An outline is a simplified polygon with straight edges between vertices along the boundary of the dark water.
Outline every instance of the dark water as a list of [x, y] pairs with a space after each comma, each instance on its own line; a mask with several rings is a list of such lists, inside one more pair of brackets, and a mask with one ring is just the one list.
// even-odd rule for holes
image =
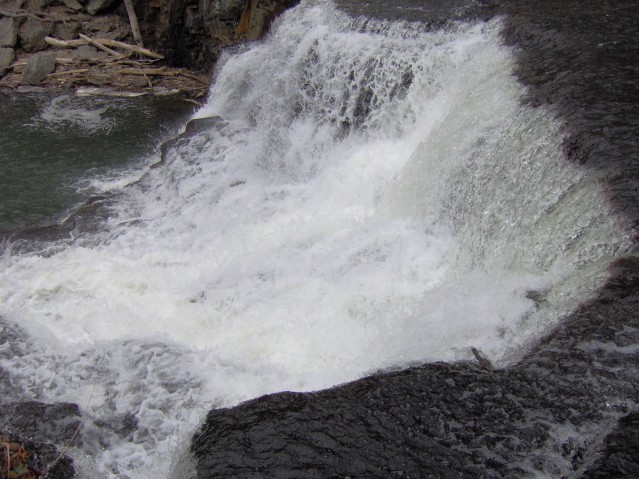
[[51, 220], [87, 199], [93, 191], [88, 180], [113, 178], [120, 171], [141, 165], [155, 149], [159, 143], [181, 125], [192, 110], [192, 105], [175, 99], [147, 98], [105, 98], [55, 94], [0, 94], [0, 232], [9, 230], [44, 219]]

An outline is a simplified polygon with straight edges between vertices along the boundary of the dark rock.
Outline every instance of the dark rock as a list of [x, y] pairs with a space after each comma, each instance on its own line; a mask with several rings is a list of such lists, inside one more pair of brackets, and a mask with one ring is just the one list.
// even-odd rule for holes
[[639, 477], [639, 413], [631, 413], [621, 419], [616, 427], [610, 435], [606, 437], [604, 448], [601, 452], [600, 457], [590, 469], [582, 475], [582, 479], [598, 479]]
[[0, 47], [0, 78], [5, 74], [9, 67], [12, 63], [15, 57], [15, 51], [11, 48], [4, 48]]
[[46, 442], [63, 446], [69, 441], [74, 434], [80, 422], [80, 413], [77, 405], [70, 403], [59, 403], [49, 404], [33, 401], [4, 404], [0, 413], [0, 422], [3, 428], [13, 434], [29, 437], [41, 442]]
[[[71, 242], [76, 237], [83, 234], [97, 231], [109, 216], [109, 209], [115, 199], [115, 195], [104, 195], [92, 197], [74, 211], [62, 222], [51, 222], [51, 220], [45, 220], [12, 230], [0, 233], [0, 244], [6, 241], [11, 243], [13, 250], [16, 254], [47, 250], [52, 241], [66, 241]], [[14, 341], [9, 342], [13, 345]]]
[[94, 47], [89, 45], [82, 45], [75, 49], [72, 56], [75, 58], [84, 60], [91, 59], [97, 59], [105, 57], [106, 53], [99, 51]]
[[33, 401], [25, 401], [0, 405], [0, 424], [2, 434], [8, 436], [11, 441], [19, 443], [23, 449], [27, 451], [29, 455], [27, 463], [32, 467], [41, 472], [48, 471], [45, 477], [53, 479], [70, 479], [75, 477], [73, 462], [67, 455], [60, 456], [62, 450], [73, 436], [80, 424], [80, 413], [77, 405], [69, 403], [59, 403], [49, 404]]
[[119, 0], [89, 0], [86, 6], [86, 11], [91, 15], [95, 15], [106, 12], [114, 8], [119, 2]]
[[176, 137], [166, 141], [161, 146], [161, 159], [151, 167], [154, 169], [171, 162], [169, 158], [175, 158], [187, 153], [189, 149], [193, 147], [190, 143], [193, 137], [200, 135], [207, 137], [211, 137], [218, 134], [223, 133], [227, 122], [217, 115], [211, 117], [197, 118], [189, 121], [185, 127], [185, 131]]
[[33, 8], [37, 11], [41, 11], [46, 7], [47, 7], [53, 2], [50, 0], [30, 0], [30, 2]]
[[47, 53], [41, 53], [32, 56], [28, 61], [23, 75], [22, 84], [35, 85], [40, 83], [45, 79], [47, 75], [55, 71], [55, 56]]
[[53, 36], [58, 39], [65, 40], [72, 40], [77, 38], [78, 34], [81, 30], [81, 26], [79, 22], [67, 21], [69, 22], [60, 23], [56, 24], [54, 29]]
[[18, 23], [17, 19], [8, 17], [0, 18], [0, 47], [13, 47], [16, 45], [18, 36]]
[[227, 124], [221, 117], [217, 116], [210, 117], [198, 118], [189, 121], [185, 128], [185, 132], [179, 137], [191, 137], [197, 134], [202, 133], [206, 133], [212, 130], [216, 130], [222, 128]]
[[76, 11], [82, 11], [83, 7], [81, 3], [77, 0], [64, 0], [64, 4], [68, 7]]
[[300, 0], [262, 0], [258, 2], [254, 0], [204, 0], [197, 2], [182, 0], [149, 2], [141, 0], [135, 0], [135, 8], [139, 18], [143, 37], [149, 39], [149, 43], [156, 45], [164, 53], [173, 65], [197, 69], [208, 69], [214, 64], [222, 48], [261, 37], [268, 29], [272, 20], [284, 10], [297, 4]]
[[20, 44], [23, 49], [28, 52], [33, 52], [46, 49], [48, 46], [45, 41], [44, 38], [52, 33], [53, 29], [53, 23], [41, 21], [29, 18], [20, 26], [19, 33]]

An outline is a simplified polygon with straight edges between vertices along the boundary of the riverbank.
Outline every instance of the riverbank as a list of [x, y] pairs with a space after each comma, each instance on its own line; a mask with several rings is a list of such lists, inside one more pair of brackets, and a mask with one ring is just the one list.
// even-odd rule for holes
[[93, 15], [83, 7], [77, 10], [68, 6], [71, 2], [60, 5], [52, 4], [38, 8], [33, 6], [39, 2], [11, 2], [0, 7], [0, 91], [17, 92], [29, 92], [41, 90], [74, 90], [78, 93], [117, 96], [134, 96], [146, 94], [161, 95], [178, 95], [193, 101], [199, 101], [205, 97], [210, 83], [210, 72], [181, 68], [169, 65], [165, 55], [136, 44], [128, 20], [120, 7], [103, 13], [93, 10]]
[[0, 5], [0, 91], [27, 92], [38, 90], [74, 90], [81, 94], [128, 96], [147, 94], [160, 95], [178, 95], [198, 103], [206, 97], [211, 80], [212, 68], [225, 47], [259, 39], [267, 32], [272, 21], [285, 9], [295, 4], [299, 0], [229, 0], [224, 2], [202, 1], [196, 6], [182, 0], [132, 1], [112, 0], [1, 0]]

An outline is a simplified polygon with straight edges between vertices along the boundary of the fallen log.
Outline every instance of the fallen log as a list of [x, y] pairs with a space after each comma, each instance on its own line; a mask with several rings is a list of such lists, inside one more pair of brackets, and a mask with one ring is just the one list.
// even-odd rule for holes
[[86, 41], [88, 44], [93, 46], [111, 55], [116, 57], [120, 56], [120, 54], [109, 48], [100, 42], [87, 36], [80, 33], [79, 35], [81, 39]]
[[45, 42], [50, 45], [59, 48], [74, 48], [78, 46], [85, 45], [88, 43], [83, 40], [62, 40], [47, 36], [45, 38]]
[[144, 47], [141, 35], [137, 18], [134, 8], [132, 0], [124, 0], [125, 5], [129, 19], [130, 23], [131, 29], [134, 39], [139, 47]]
[[126, 68], [115, 70], [115, 73], [121, 74], [136, 75], [165, 76], [174, 76], [178, 74], [176, 72], [167, 70], [165, 66], [160, 68], [153, 69], [137, 68]]
[[[115, 40], [99, 38], [94, 40], [105, 46], [122, 49], [127, 51], [145, 56], [158, 60], [164, 59], [164, 56], [148, 49], [139, 47]], [[90, 43], [86, 40], [82, 39], [70, 40], [61, 40], [46, 36], [45, 41], [50, 45], [59, 48], [73, 48]]]
[[77, 74], [81, 74], [88, 73], [90, 69], [78, 69], [74, 70], [70, 70], [61, 72], [57, 72], [46, 75], [49, 77], [55, 77], [68, 75]]

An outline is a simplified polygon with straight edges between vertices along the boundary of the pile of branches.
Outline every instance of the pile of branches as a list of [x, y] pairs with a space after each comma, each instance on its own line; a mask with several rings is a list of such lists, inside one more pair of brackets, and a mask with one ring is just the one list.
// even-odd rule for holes
[[[166, 67], [156, 68], [149, 67], [154, 63], [165, 58], [163, 56], [145, 48], [128, 44], [120, 41], [108, 39], [93, 39], [83, 34], [79, 34], [80, 39], [74, 40], [61, 40], [50, 37], [45, 37], [45, 41], [50, 45], [57, 48], [74, 48], [85, 45], [91, 45], [105, 52], [110, 56], [101, 61], [105, 66], [116, 66], [120, 67], [114, 73], [124, 74], [145, 75], [174, 75], [175, 73], [168, 71]], [[83, 73], [88, 73], [88, 69], [67, 70], [57, 74], [64, 75]], [[81, 60], [70, 58], [56, 58], [56, 62], [65, 64], [76, 63]], [[134, 60], [133, 55], [138, 55], [140, 59]], [[117, 48], [125, 52], [118, 52], [112, 49]]]
[[[143, 47], [108, 38], [93, 38], [79, 33], [79, 38], [74, 40], [63, 40], [47, 36], [45, 40], [55, 51], [51, 53], [55, 56], [56, 70], [46, 76], [47, 82], [64, 86], [83, 85], [112, 88], [121, 91], [146, 89], [155, 91], [159, 89], [178, 91], [192, 98], [200, 98], [207, 94], [209, 83], [208, 77], [203, 75], [199, 77], [186, 70], [156, 65], [164, 59], [163, 55]], [[62, 54], [61, 50], [78, 48], [86, 44], [104, 52], [88, 58]], [[11, 64], [12, 71], [19, 72], [26, 68], [28, 61]], [[134, 77], [143, 78], [142, 82], [136, 82]]]

